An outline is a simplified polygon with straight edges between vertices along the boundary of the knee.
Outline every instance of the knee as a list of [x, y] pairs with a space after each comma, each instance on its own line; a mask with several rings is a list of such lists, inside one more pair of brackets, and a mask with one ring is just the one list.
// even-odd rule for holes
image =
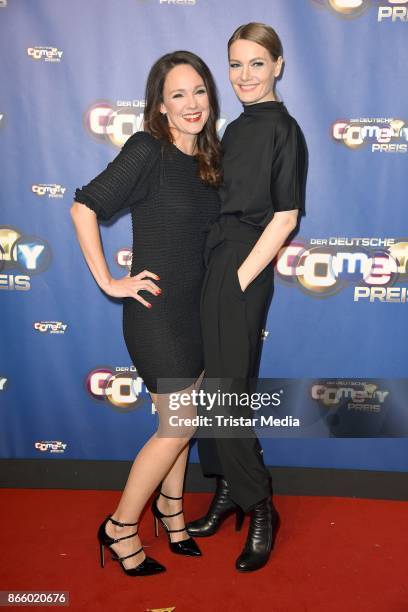
[[197, 429], [196, 427], [183, 428], [183, 431], [176, 432], [173, 436], [169, 437], [169, 432], [167, 428], [164, 432], [159, 426], [157, 433], [157, 437], [164, 439], [166, 439], [167, 444], [176, 450], [179, 451], [183, 450], [189, 443], [191, 439], [195, 433]]
[[191, 426], [183, 428], [183, 432], [181, 433], [181, 437], [184, 441], [184, 444], [187, 444], [193, 437], [197, 431], [198, 427], [196, 426]]
[[182, 436], [184, 437], [165, 438], [167, 444], [169, 448], [170, 446], [172, 450], [178, 453], [180, 452], [188, 445], [190, 438], [188, 437]]
[[161, 437], [165, 437], [173, 439], [176, 441], [178, 440], [181, 445], [186, 445], [193, 436], [194, 436], [198, 429], [196, 414], [196, 412], [191, 410], [184, 410], [180, 413], [164, 414], [163, 411], [160, 415], [158, 434]]
[[197, 426], [185, 426], [178, 431], [176, 436], [175, 438], [177, 441], [178, 439], [181, 446], [186, 446], [184, 445], [188, 444], [191, 439], [195, 434], [197, 430]]

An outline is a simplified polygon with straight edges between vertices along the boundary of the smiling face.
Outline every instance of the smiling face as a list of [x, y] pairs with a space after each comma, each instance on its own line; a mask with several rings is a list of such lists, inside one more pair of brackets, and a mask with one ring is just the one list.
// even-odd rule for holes
[[207, 91], [203, 79], [191, 65], [187, 64], [181, 64], [174, 67], [168, 72], [164, 82], [163, 93], [163, 102], [160, 106], [160, 112], [167, 114], [168, 122], [171, 129], [175, 136], [179, 134], [188, 135], [197, 135], [202, 131], [209, 116], [209, 101]]
[[236, 94], [243, 104], [251, 104], [275, 99], [273, 91], [275, 78], [280, 74], [283, 58], [280, 56], [275, 62], [266, 48], [259, 44], [245, 39], [238, 39], [231, 44], [229, 52], [229, 79]]

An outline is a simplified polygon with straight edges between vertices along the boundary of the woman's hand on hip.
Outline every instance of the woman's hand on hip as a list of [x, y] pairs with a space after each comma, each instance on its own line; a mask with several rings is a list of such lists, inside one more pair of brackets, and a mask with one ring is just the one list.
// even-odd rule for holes
[[125, 297], [132, 297], [148, 308], [153, 307], [150, 303], [141, 297], [138, 292], [142, 290], [148, 291], [154, 295], [160, 295], [162, 291], [157, 284], [150, 279], [160, 280], [159, 276], [147, 270], [145, 270], [134, 276], [130, 276], [130, 271], [126, 276], [119, 279], [112, 278], [104, 289], [105, 292], [112, 297], [122, 298]]

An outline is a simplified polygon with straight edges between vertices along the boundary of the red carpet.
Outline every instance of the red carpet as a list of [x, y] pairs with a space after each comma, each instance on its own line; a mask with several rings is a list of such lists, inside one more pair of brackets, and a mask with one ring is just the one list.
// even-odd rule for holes
[[[239, 574], [233, 566], [245, 540], [247, 521], [239, 535], [233, 531], [233, 518], [229, 518], [217, 535], [199, 541], [204, 557], [196, 559], [182, 558], [170, 553], [164, 531], [155, 542], [150, 511], [144, 515], [140, 531], [147, 552], [167, 566], [167, 572], [156, 577], [127, 577], [108, 554], [104, 570], [100, 567], [96, 530], [103, 518], [114, 509], [120, 495], [119, 491], [88, 491], [13, 489], [1, 489], [1, 506], [2, 554], [0, 576], [0, 590], [64, 590], [70, 592], [70, 607], [63, 609], [95, 611], [99, 610], [143, 612], [152, 609], [173, 609], [177, 612], [241, 612], [248, 611], [295, 612], [408, 612], [407, 562], [408, 540], [408, 502], [339, 498], [274, 496], [282, 521], [270, 562], [263, 569], [251, 574]], [[206, 508], [210, 494], [189, 494], [184, 501], [186, 518], [194, 518]]]

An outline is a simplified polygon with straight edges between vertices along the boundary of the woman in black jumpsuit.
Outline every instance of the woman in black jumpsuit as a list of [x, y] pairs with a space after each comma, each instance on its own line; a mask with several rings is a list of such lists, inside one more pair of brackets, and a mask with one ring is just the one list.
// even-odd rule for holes
[[[282, 60], [281, 44], [274, 30], [262, 24], [248, 24], [237, 29], [229, 42], [230, 80], [244, 107], [240, 116], [228, 125], [222, 140], [224, 181], [220, 189], [221, 212], [207, 239], [205, 253], [207, 268], [202, 291], [201, 312], [204, 346], [205, 374], [205, 391], [249, 392], [249, 379], [256, 377], [261, 345], [261, 336], [273, 287], [273, 258], [296, 225], [298, 210], [303, 208], [306, 167], [306, 150], [301, 130], [282, 102], [276, 100], [273, 93], [274, 79], [279, 73]], [[245, 512], [251, 511], [250, 525], [246, 544], [236, 563], [237, 570], [244, 571], [259, 569], [267, 562], [273, 543], [279, 518], [271, 503], [270, 475], [263, 462], [262, 449], [254, 430], [246, 428], [231, 428], [227, 436], [223, 427], [217, 429], [213, 424], [211, 438], [203, 428], [199, 433], [198, 448], [203, 474], [218, 477], [216, 494], [206, 515], [188, 524], [188, 532], [196, 537], [214, 534], [222, 519], [235, 511], [238, 530]], [[251, 416], [246, 409], [236, 406], [217, 408], [222, 416]]]
[[[165, 55], [155, 63], [148, 77], [144, 118], [144, 131], [135, 133], [128, 139], [120, 152], [104, 171], [75, 193], [72, 215], [84, 255], [99, 286], [110, 296], [123, 298], [123, 332], [129, 355], [151, 394], [159, 416], [159, 429], [141, 449], [134, 462], [124, 491], [115, 512], [106, 517], [98, 531], [102, 566], [104, 562], [104, 547], [110, 548], [126, 574], [136, 576], [155, 574], [165, 569], [161, 564], [144, 555], [135, 525], [152, 492], [161, 484], [160, 492], [151, 507], [157, 529], [160, 520], [168, 535], [170, 548], [176, 554], [199, 556], [201, 551], [185, 529], [181, 501], [189, 438], [194, 434], [194, 428], [185, 427], [171, 433], [168, 426], [169, 394], [176, 391], [192, 391], [197, 385], [204, 368], [200, 320], [200, 293], [204, 274], [203, 253], [206, 229], [219, 213], [219, 197], [216, 190], [220, 178], [219, 145], [216, 130], [218, 107], [215, 86], [210, 72], [202, 60], [192, 53], [181, 51]], [[99, 220], [107, 220], [127, 208], [131, 209], [133, 240], [131, 273], [122, 279], [112, 279], [103, 256], [95, 216]], [[187, 416], [193, 416], [191, 406], [186, 408]]]

